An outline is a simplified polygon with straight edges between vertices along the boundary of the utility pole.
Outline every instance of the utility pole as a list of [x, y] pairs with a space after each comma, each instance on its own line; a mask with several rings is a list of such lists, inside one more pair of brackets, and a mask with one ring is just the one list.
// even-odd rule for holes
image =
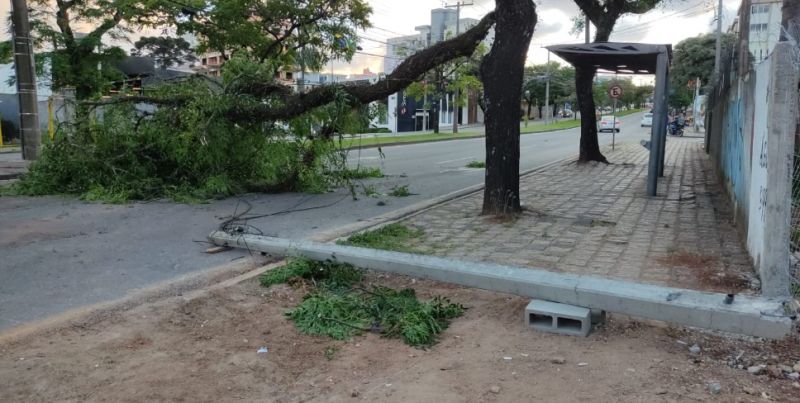
[[[454, 90], [453, 101], [453, 134], [458, 133], [458, 122], [459, 108], [458, 103], [459, 95], [459, 90], [456, 85]], [[452, 5], [447, 5], [446, 8], [456, 8], [456, 29], [455, 36], [458, 36], [460, 32], [460, 11], [462, 6], [470, 6], [475, 3], [465, 3], [459, 0], [456, 4]], [[454, 72], [454, 82], [458, 80], [457, 72]]]
[[700, 110], [698, 107], [698, 99], [700, 95], [700, 91], [701, 81], [697, 76], [695, 84], [695, 96], [692, 108], [694, 124], [694, 128], [695, 132], [699, 132], [699, 114]]
[[22, 145], [22, 155], [24, 160], [33, 160], [37, 158], [41, 142], [41, 138], [38, 115], [37, 92], [32, 43], [26, 0], [11, 0], [12, 12], [14, 55], [17, 88], [19, 100], [21, 141]]
[[590, 35], [590, 28], [591, 24], [590, 20], [588, 16], [586, 16], [585, 19], [585, 43], [587, 44], [591, 42]]
[[549, 104], [550, 82], [551, 77], [550, 64], [550, 52], [548, 49], [547, 54], [547, 70], [545, 100], [545, 113], [546, 115], [544, 124], [547, 125], [549, 122], [551, 115], [549, 108]]
[[721, 54], [722, 22], [723, 0], [719, 0], [718, 4], [717, 17], [716, 44], [715, 56], [714, 73], [714, 78], [716, 79], [720, 72]]

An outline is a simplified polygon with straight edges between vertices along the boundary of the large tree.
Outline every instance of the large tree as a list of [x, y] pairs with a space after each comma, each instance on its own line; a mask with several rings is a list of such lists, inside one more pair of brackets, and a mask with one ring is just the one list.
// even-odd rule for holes
[[138, 40], [134, 44], [134, 50], [130, 53], [134, 56], [148, 56], [154, 58], [158, 66], [163, 69], [182, 64], [193, 62], [197, 59], [193, 52], [189, 43], [184, 38], [180, 38], [161, 36], [163, 37], [144, 37]]
[[[596, 161], [608, 163], [606, 157], [601, 153], [598, 140], [597, 127], [595, 112], [595, 104], [592, 91], [594, 78], [596, 71], [596, 67], [577, 67], [575, 79], [577, 98], [581, 114], [581, 131], [579, 161]], [[648, 12], [664, 0], [573, 0], [596, 28], [594, 42], [608, 42], [611, 34], [619, 18], [627, 14], [640, 14]]]
[[[574, 68], [567, 66], [563, 66], [557, 62], [544, 63], [525, 67], [523, 87], [523, 98], [527, 104], [527, 116], [530, 117], [531, 109], [534, 104], [538, 109], [538, 114], [541, 119], [542, 115], [542, 110], [545, 105], [545, 101], [548, 77], [550, 82], [550, 89], [549, 93], [550, 99], [549, 104], [553, 105], [558, 101], [569, 99], [573, 91], [574, 83]], [[553, 108], [554, 114], [558, 108]]]
[[484, 197], [482, 213], [486, 215], [505, 215], [520, 212], [519, 183], [520, 133], [519, 118], [519, 101], [521, 97], [524, 67], [529, 45], [537, 20], [535, 6], [532, 0], [496, 0], [496, 15], [495, 38], [492, 48], [483, 61], [480, 68], [481, 78], [484, 84], [484, 95], [486, 122], [486, 138], [485, 143], [486, 163]]
[[[669, 101], [670, 106], [678, 108], [686, 107], [691, 104], [694, 96], [694, 85], [698, 77], [702, 84], [709, 85], [713, 74], [715, 61], [715, 50], [716, 36], [712, 34], [706, 34], [683, 40], [676, 45], [673, 51], [673, 58], [670, 70], [670, 85], [672, 90]], [[733, 46], [735, 38], [732, 34], [723, 34], [723, 55]]]
[[370, 26], [369, 17], [371, 9], [365, 0], [186, 0], [188, 4], [172, 10], [173, 23], [178, 27], [178, 33], [191, 33], [197, 36], [200, 42], [198, 52], [213, 51], [222, 53], [223, 57], [228, 58], [235, 54], [263, 63], [269, 63], [275, 70], [300, 64], [301, 56], [305, 69], [318, 70], [331, 58], [350, 59], [356, 50], [356, 31]]
[[124, 40], [134, 27], [151, 26], [162, 21], [163, 16], [156, 7], [144, 0], [51, 0], [33, 0], [30, 4], [31, 11], [30, 15], [33, 39], [38, 50], [36, 63], [40, 66], [49, 65], [53, 89], [73, 86], [79, 99], [88, 98], [99, 94], [114, 81], [122, 77], [114, 65], [125, 57], [125, 53], [120, 47], [108, 45], [109, 40]]

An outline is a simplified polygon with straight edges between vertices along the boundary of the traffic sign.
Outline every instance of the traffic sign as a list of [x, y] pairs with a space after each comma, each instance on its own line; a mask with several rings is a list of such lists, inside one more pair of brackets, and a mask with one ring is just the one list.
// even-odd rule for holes
[[615, 99], [619, 99], [622, 96], [623, 92], [622, 88], [620, 86], [614, 85], [616, 86], [611, 86], [608, 90], [608, 94], [611, 98]]

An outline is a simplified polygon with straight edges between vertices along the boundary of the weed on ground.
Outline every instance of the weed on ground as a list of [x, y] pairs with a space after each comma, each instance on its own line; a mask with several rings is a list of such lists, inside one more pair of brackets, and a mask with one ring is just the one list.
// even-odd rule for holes
[[407, 185], [401, 185], [403, 186], [398, 185], [398, 186], [393, 187], [389, 193], [390, 196], [397, 197], [407, 197], [411, 195]]
[[414, 228], [398, 223], [393, 223], [375, 230], [369, 231], [354, 235], [343, 241], [337, 243], [344, 245], [357, 246], [369, 248], [395, 251], [411, 253], [422, 253], [411, 245], [419, 242], [424, 235], [422, 230]]
[[486, 166], [484, 161], [480, 161], [475, 160], [471, 161], [465, 166], [468, 168], [485, 168]]

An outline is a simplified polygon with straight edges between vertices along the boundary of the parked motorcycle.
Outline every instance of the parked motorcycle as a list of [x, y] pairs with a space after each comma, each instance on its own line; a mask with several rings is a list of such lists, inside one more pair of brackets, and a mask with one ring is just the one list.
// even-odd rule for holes
[[676, 121], [672, 121], [668, 126], [668, 132], [670, 135], [679, 136], [683, 136], [684, 132], [684, 129], [685, 125], [681, 124], [680, 123]]

